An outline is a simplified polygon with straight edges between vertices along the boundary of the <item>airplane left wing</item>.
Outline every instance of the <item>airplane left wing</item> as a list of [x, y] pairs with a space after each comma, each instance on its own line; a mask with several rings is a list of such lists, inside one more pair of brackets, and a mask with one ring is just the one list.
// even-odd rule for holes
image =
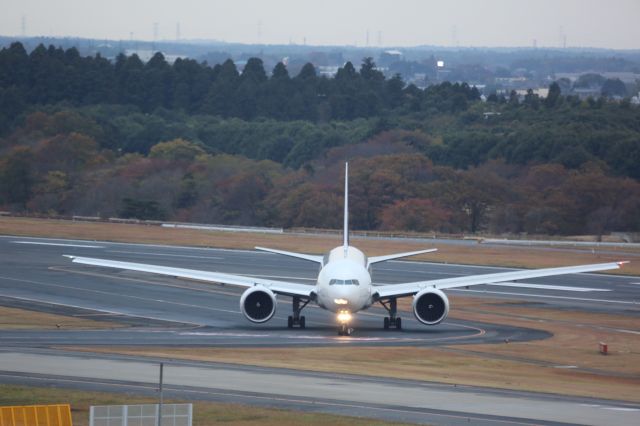
[[368, 258], [368, 263], [367, 267], [373, 264], [390, 260], [402, 258], [427, 253], [434, 252], [438, 250], [437, 248], [431, 248], [433, 249], [428, 249], [410, 252], [398, 253], [388, 255], [371, 257]]
[[118, 261], [103, 259], [63, 255], [71, 259], [74, 263], [144, 272], [174, 277], [191, 279], [201, 281], [219, 283], [244, 287], [252, 287], [256, 285], [261, 285], [268, 288], [277, 294], [292, 296], [310, 297], [315, 287], [303, 284], [272, 280], [260, 278], [206, 271], [162, 266]]
[[398, 284], [383, 285], [374, 287], [374, 292], [379, 299], [390, 297], [399, 297], [413, 295], [426, 288], [433, 288], [441, 290], [484, 284], [494, 284], [507, 283], [511, 286], [553, 289], [554, 286], [543, 286], [536, 284], [518, 283], [514, 285], [513, 281], [559, 275], [617, 269], [627, 262], [612, 262], [610, 263], [592, 264], [586, 265], [552, 268], [514, 271], [490, 274], [475, 275], [417, 282]]
[[261, 251], [293, 257], [318, 263], [323, 264], [323, 256], [306, 254], [281, 250], [262, 247], [256, 246], [255, 249]]

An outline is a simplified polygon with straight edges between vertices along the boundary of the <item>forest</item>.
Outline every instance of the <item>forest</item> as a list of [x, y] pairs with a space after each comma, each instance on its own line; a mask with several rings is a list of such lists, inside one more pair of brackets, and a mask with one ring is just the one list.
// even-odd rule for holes
[[356, 66], [347, 61], [334, 78], [320, 77], [311, 63], [293, 77], [282, 62], [267, 72], [259, 58], [249, 58], [241, 71], [231, 60], [213, 66], [182, 58], [169, 65], [160, 52], [145, 64], [136, 56], [120, 55], [113, 61], [97, 56], [83, 57], [74, 49], [39, 46], [29, 53], [18, 42], [0, 51], [0, 210], [39, 215], [78, 215], [289, 227], [340, 228], [342, 163], [351, 160], [352, 226], [356, 229], [456, 233], [604, 234], [613, 231], [640, 232], [640, 109], [627, 99], [614, 102], [605, 97], [583, 100], [562, 94], [558, 85], [552, 81], [548, 98], [489, 95], [483, 102], [477, 89], [464, 83], [444, 83], [421, 89], [404, 83], [399, 76], [386, 79], [369, 57]]

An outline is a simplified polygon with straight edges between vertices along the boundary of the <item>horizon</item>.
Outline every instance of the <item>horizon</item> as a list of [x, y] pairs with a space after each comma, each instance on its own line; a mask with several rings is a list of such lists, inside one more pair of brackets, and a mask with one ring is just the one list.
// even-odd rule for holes
[[178, 6], [168, 2], [143, 0], [131, 4], [122, 0], [115, 0], [107, 4], [93, 0], [70, 0], [62, 1], [25, 0], [17, 4], [7, 4], [0, 19], [0, 25], [9, 36], [86, 38], [100, 40], [176, 41], [183, 40], [215, 40], [221, 43], [261, 45], [338, 46], [369, 48], [433, 46], [447, 48], [560, 48], [630, 50], [640, 49], [640, 29], [635, 20], [640, 14], [640, 3], [635, 0], [561, 0], [485, 0], [481, 2], [470, 0], [457, 0], [445, 3], [434, 1], [400, 0], [392, 5], [386, 3], [361, 0], [351, 0], [344, 4], [337, 0], [328, 0], [321, 5], [310, 2], [290, 0], [273, 0], [269, 3], [252, 0], [242, 0], [229, 4], [218, 1], [185, 0]]
[[95, 41], [96, 42], [133, 43], [185, 44], [183, 45], [208, 44], [215, 46], [253, 46], [276, 47], [336, 48], [353, 49], [387, 50], [392, 49], [431, 49], [451, 51], [460, 50], [509, 50], [552, 51], [598, 51], [631, 52], [640, 51], [640, 47], [632, 48], [621, 48], [586, 46], [569, 46], [564, 47], [554, 46], [528, 46], [524, 45], [502, 46], [458, 45], [460, 46], [434, 45], [429, 44], [398, 46], [399, 45], [365, 46], [342, 44], [308, 44], [304, 45], [293, 43], [257, 43], [226, 41], [215, 39], [200, 38], [175, 40], [169, 39], [152, 40], [138, 39], [129, 39], [99, 38], [65, 35], [34, 35], [24, 36], [20, 35], [0, 34], [0, 38], [10, 39], [17, 42], [36, 39]]

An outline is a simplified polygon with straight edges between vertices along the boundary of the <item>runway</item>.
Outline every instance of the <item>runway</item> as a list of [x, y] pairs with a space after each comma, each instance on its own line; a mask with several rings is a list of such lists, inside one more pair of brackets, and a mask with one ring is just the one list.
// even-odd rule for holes
[[[596, 425], [615, 424], [620, 426], [637, 425], [640, 418], [640, 405], [584, 398], [578, 398], [413, 381], [320, 373], [310, 373], [280, 369], [199, 362], [177, 362], [166, 363], [164, 369], [165, 397], [247, 403], [272, 407], [291, 408], [426, 424], [459, 425], [512, 425], [571, 424]], [[156, 389], [158, 377], [158, 362], [122, 356], [37, 352], [32, 353], [0, 351], [0, 381], [12, 383], [48, 384], [93, 390], [126, 391], [152, 395]]]
[[[545, 332], [501, 325], [491, 325], [449, 320], [435, 327], [425, 327], [408, 314], [404, 315], [402, 332], [382, 330], [383, 309], [377, 306], [355, 315], [353, 326], [356, 331], [349, 337], [337, 337], [334, 314], [310, 305], [303, 312], [307, 319], [307, 329], [286, 329], [286, 319], [291, 310], [290, 299], [281, 296], [275, 317], [265, 324], [254, 324], [246, 320], [239, 310], [240, 288], [179, 280], [155, 275], [72, 264], [63, 254], [80, 255], [188, 268], [208, 270], [283, 279], [312, 284], [317, 273], [316, 267], [308, 262], [262, 252], [54, 240], [1, 237], [0, 250], [3, 254], [3, 267], [0, 273], [0, 304], [119, 322], [125, 321], [137, 327], [119, 330], [91, 331], [57, 330], [53, 332], [31, 331], [0, 331], [0, 338], [5, 344], [21, 346], [127, 344], [164, 345], [250, 346], [301, 345], [424, 345], [532, 340], [548, 337]], [[478, 270], [472, 267], [421, 264], [413, 262], [389, 262], [374, 270], [374, 277], [384, 284], [435, 277], [441, 278]]]
[[[101, 355], [81, 355], [47, 348], [69, 345], [139, 345], [231, 347], [382, 345], [426, 346], [543, 339], [548, 333], [505, 325], [474, 323], [450, 319], [435, 327], [422, 326], [408, 313], [403, 315], [403, 331], [384, 331], [381, 324], [385, 311], [375, 307], [356, 315], [352, 337], [337, 336], [334, 315], [316, 307], [305, 308], [307, 330], [286, 329], [286, 318], [290, 313], [290, 299], [279, 297], [277, 315], [263, 326], [248, 322], [239, 311], [239, 297], [243, 289], [155, 276], [148, 274], [71, 264], [64, 254], [250, 275], [313, 284], [318, 267], [304, 261], [262, 252], [1, 236], [0, 304], [127, 324], [127, 328], [100, 330], [10, 330], [0, 331], [0, 383], [45, 383], [90, 389], [152, 391], [157, 360]], [[181, 397], [239, 402], [352, 415], [375, 416], [391, 420], [441, 424], [545, 424], [640, 424], [640, 407], [630, 404], [462, 387], [398, 380], [378, 379], [283, 370], [213, 364], [175, 362], [170, 368], [176, 368], [170, 391]], [[541, 306], [640, 316], [640, 277], [582, 274], [528, 280], [535, 283], [578, 287], [599, 290], [576, 292], [482, 286], [448, 292], [478, 297], [507, 298], [529, 306]], [[373, 268], [374, 283], [396, 283], [504, 271], [500, 268], [393, 261]], [[223, 383], [218, 379], [224, 370], [230, 374]], [[82, 369], [72, 367], [80, 362], [88, 362]], [[273, 389], [274, 378], [282, 386]]]

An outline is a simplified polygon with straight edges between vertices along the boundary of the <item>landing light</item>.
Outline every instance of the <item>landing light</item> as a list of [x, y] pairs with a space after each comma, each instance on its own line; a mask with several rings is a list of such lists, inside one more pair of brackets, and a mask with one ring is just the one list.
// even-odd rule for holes
[[344, 324], [350, 322], [352, 318], [352, 315], [347, 311], [340, 311], [337, 316], [339, 323]]
[[348, 300], [340, 298], [338, 299], [334, 299], [334, 303], [337, 305], [344, 305], [348, 304]]

